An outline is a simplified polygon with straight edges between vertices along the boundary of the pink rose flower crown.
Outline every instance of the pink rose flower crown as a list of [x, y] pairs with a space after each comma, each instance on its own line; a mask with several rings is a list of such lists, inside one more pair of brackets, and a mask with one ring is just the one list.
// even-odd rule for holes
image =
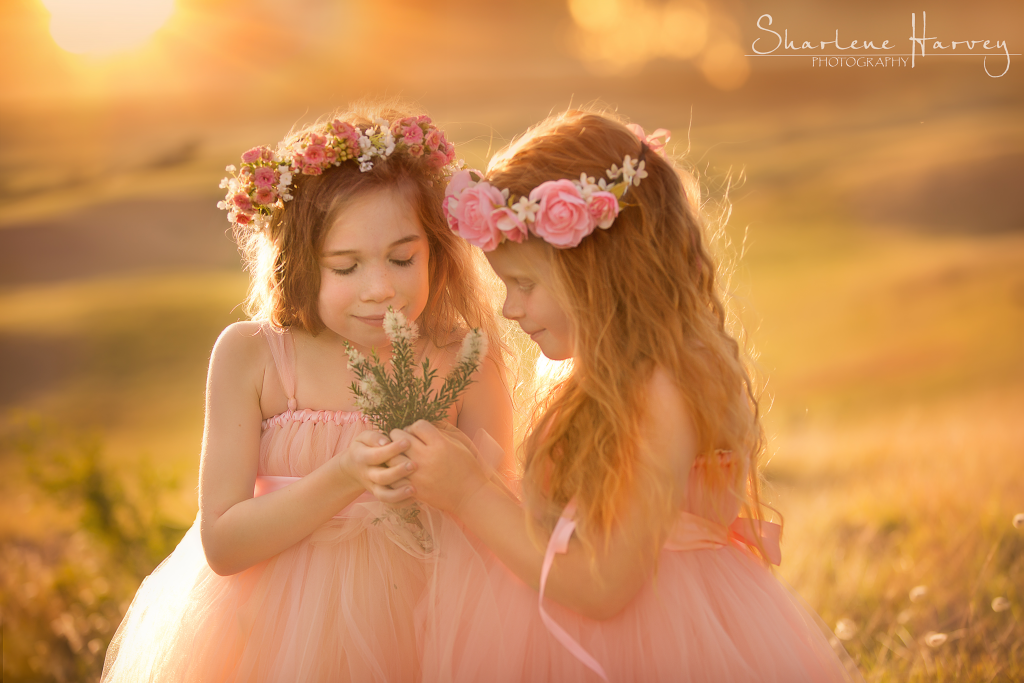
[[393, 122], [378, 118], [370, 126], [355, 126], [337, 119], [327, 125], [326, 134], [308, 133], [287, 145], [282, 143], [277, 152], [263, 146], [250, 149], [242, 155], [240, 168], [232, 165], [225, 168], [231, 175], [221, 181], [220, 187], [227, 190], [225, 199], [217, 203], [218, 208], [228, 211], [228, 220], [238, 226], [266, 227], [274, 208], [292, 199], [291, 189], [297, 174], [318, 175], [331, 166], [338, 166], [350, 160], [358, 163], [361, 173], [371, 170], [375, 161], [399, 153], [422, 159], [426, 166], [440, 173], [456, 159], [454, 146], [426, 115], [399, 119]]
[[[480, 171], [465, 168], [452, 175], [446, 190], [443, 209], [450, 228], [469, 242], [485, 251], [490, 251], [506, 240], [521, 243], [531, 235], [537, 236], [557, 248], [573, 248], [597, 228], [610, 228], [621, 209], [620, 201], [631, 186], [638, 186], [647, 173], [644, 160], [635, 161], [627, 154], [620, 167], [614, 164], [598, 181], [582, 172], [578, 181], [564, 179], [548, 181], [531, 190], [527, 196], [512, 197], [508, 189], [500, 190], [486, 181]], [[660, 153], [664, 146], [652, 144], [656, 135], [668, 137], [668, 131], [661, 129], [645, 140], [642, 130], [636, 127], [640, 132], [634, 131], [651, 149]]]

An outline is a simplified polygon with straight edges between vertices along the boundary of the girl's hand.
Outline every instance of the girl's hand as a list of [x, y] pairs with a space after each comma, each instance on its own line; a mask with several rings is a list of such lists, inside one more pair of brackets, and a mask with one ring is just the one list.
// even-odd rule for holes
[[487, 483], [488, 476], [472, 450], [472, 446], [463, 435], [440, 430], [429, 422], [421, 420], [402, 430], [396, 429], [391, 432], [392, 439], [409, 443], [404, 453], [411, 458], [416, 468], [409, 478], [415, 490], [417, 498], [434, 507], [457, 515], [464, 502]]
[[411, 483], [405, 481], [404, 485], [399, 484], [417, 469], [417, 464], [402, 454], [411, 445], [408, 437], [390, 440], [383, 434], [377, 431], [367, 430], [357, 435], [348, 448], [336, 455], [334, 459], [341, 475], [356, 482], [382, 502], [397, 503], [411, 498], [415, 492]]

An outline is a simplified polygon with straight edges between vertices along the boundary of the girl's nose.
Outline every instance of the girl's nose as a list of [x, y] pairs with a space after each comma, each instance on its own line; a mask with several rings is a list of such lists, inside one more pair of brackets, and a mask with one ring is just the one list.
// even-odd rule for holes
[[506, 318], [512, 320], [517, 320], [523, 317], [524, 313], [523, 309], [520, 303], [514, 300], [513, 296], [508, 295], [505, 299], [502, 310], [502, 315]]
[[389, 300], [395, 296], [395, 290], [390, 276], [385, 267], [367, 268], [366, 277], [361, 295], [361, 299], [366, 302], [381, 302]]

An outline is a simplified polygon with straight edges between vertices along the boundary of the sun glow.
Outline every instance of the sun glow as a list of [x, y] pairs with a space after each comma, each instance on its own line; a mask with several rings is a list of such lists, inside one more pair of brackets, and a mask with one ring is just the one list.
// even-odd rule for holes
[[174, 0], [94, 0], [87, 2], [80, 0], [41, 0], [51, 15], [50, 32], [53, 39], [63, 50], [77, 54], [106, 55], [129, 50], [143, 45], [159, 29], [167, 22], [174, 10]]

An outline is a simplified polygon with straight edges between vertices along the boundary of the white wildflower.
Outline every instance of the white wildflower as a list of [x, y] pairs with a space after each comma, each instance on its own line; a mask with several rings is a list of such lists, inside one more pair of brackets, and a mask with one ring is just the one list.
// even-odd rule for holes
[[598, 180], [597, 184], [600, 190], [603, 191], [607, 191], [609, 186], [605, 179], [602, 178]]
[[488, 340], [485, 332], [478, 328], [473, 328], [465, 336], [456, 362], [459, 364], [465, 363], [475, 365], [479, 363], [480, 359], [486, 355], [488, 344]]
[[841, 618], [836, 624], [834, 632], [837, 638], [844, 641], [851, 640], [857, 632], [858, 628], [856, 624], [851, 619], [845, 618]]
[[371, 161], [364, 159], [360, 156], [360, 162], [359, 167], [361, 172], [367, 172], [371, 170], [373, 166]]
[[230, 173], [236, 173], [238, 168], [234, 165], [229, 165], [225, 167], [225, 170]]
[[219, 186], [222, 190], [223, 189], [227, 188], [229, 184], [229, 179], [225, 177], [220, 182]]
[[[373, 148], [372, 140], [365, 133], [358, 138], [358, 143], [361, 151], [365, 154], [370, 153]], [[359, 158], [362, 160], [362, 157]]]
[[1013, 518], [1012, 523], [1015, 528], [1024, 528], [1024, 513], [1017, 513]]
[[920, 585], [911, 589], [909, 593], [909, 597], [912, 602], [916, 602], [922, 599], [926, 595], [928, 590], [926, 586]]
[[390, 309], [385, 313], [383, 321], [383, 327], [387, 336], [392, 343], [399, 341], [414, 341], [418, 336], [418, 328], [416, 324], [408, 322], [406, 318], [402, 312]]
[[991, 606], [992, 610], [996, 612], [1001, 612], [1005, 611], [1009, 609], [1011, 605], [1009, 600], [1005, 597], [1000, 596], [996, 598], [992, 601]]
[[[384, 395], [382, 389], [373, 377], [369, 377], [360, 381], [358, 384], [359, 389], [362, 394], [362, 398], [365, 400], [367, 408], [377, 407], [384, 401]], [[365, 408], [360, 407], [365, 413]]]
[[291, 177], [290, 167], [287, 165], [281, 164], [277, 166], [277, 170], [282, 176], [287, 173]]
[[224, 201], [222, 200], [217, 203], [217, 208], [221, 210], [225, 210], [229, 209], [229, 208], [228, 204]]
[[351, 370], [355, 370], [367, 363], [366, 357], [362, 354], [353, 346], [348, 346], [346, 353], [348, 357], [348, 368]]
[[384, 136], [384, 156], [390, 156], [393, 152], [396, 146], [396, 142], [393, 134], [390, 129], [386, 129]]
[[948, 634], [937, 632], [928, 632], [924, 637], [924, 641], [927, 646], [932, 648], [936, 648], [944, 644], [948, 639]]
[[[622, 170], [615, 164], [613, 164], [610, 169], [606, 170], [606, 174], [609, 180], [614, 180], [618, 178], [622, 174]], [[627, 156], [627, 161], [629, 158]]]
[[[511, 207], [521, 222], [534, 222], [536, 213], [540, 208], [539, 202], [531, 201], [528, 197], [523, 196], [515, 203]], [[453, 210], [449, 205], [449, 213]]]

